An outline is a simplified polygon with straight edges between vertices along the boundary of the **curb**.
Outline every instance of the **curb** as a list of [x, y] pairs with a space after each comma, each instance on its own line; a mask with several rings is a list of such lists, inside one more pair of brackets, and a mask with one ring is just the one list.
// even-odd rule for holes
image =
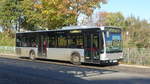
[[148, 66], [137, 65], [133, 65], [123, 64], [119, 64], [119, 66], [130, 67], [141, 68], [150, 69], [150, 67]]
[[7, 58], [8, 58], [12, 59], [10, 58], [15, 59], [19, 59], [17, 55], [13, 54], [15, 55], [9, 54], [0, 54], [0, 57]]

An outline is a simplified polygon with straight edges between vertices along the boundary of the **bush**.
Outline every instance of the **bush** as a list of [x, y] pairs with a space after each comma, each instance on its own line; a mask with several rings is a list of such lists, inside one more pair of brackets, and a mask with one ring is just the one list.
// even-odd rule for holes
[[0, 46], [15, 46], [15, 34], [11, 32], [12, 33], [8, 32], [1, 32], [0, 35]]

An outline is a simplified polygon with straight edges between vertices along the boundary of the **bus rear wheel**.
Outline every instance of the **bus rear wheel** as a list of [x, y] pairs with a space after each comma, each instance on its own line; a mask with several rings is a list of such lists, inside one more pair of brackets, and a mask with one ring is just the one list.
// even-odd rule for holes
[[80, 65], [81, 63], [80, 59], [80, 55], [78, 53], [74, 53], [73, 55], [72, 53], [71, 60], [72, 64], [76, 65]]
[[30, 58], [31, 60], [35, 60], [35, 53], [36, 52], [32, 51], [30, 53]]

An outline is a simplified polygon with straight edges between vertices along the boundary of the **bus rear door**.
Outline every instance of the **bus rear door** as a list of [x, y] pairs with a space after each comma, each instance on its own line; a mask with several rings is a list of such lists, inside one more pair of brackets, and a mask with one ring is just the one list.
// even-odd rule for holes
[[47, 50], [48, 44], [48, 40], [46, 35], [41, 35], [39, 36], [38, 47], [38, 56], [42, 57], [46, 57], [47, 55]]

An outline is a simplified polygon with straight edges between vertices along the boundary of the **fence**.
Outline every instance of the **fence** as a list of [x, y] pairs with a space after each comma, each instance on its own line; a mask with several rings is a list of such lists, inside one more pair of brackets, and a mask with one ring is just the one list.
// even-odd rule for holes
[[0, 46], [0, 54], [3, 55], [14, 55], [15, 53], [15, 47], [4, 46]]
[[124, 58], [123, 62], [129, 64], [145, 65], [150, 65], [150, 49], [148, 48], [127, 48], [125, 49], [124, 50]]

